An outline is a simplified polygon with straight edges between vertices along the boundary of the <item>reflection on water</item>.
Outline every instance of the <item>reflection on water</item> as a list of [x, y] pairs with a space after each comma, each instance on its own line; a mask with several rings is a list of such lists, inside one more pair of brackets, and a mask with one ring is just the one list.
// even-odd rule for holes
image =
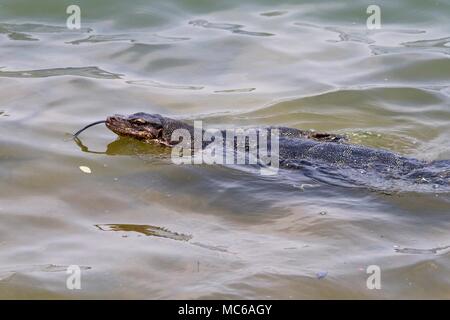
[[444, 247], [440, 247], [428, 249], [424, 249], [408, 248], [396, 248], [395, 251], [400, 253], [411, 254], [434, 254], [441, 253], [441, 251], [444, 251], [450, 248], [450, 246], [446, 246]]
[[114, 141], [109, 143], [106, 147], [106, 151], [96, 150], [90, 150], [88, 146], [84, 145], [82, 141], [78, 138], [74, 139], [75, 143], [77, 144], [81, 151], [88, 153], [98, 154], [130, 156], [135, 156], [143, 158], [146, 157], [147, 160], [152, 159], [164, 159], [169, 162], [170, 158], [170, 149], [167, 148], [157, 143], [150, 142], [146, 143], [135, 139], [124, 137], [120, 137]]
[[143, 234], [147, 236], [152, 236], [166, 238], [176, 240], [185, 241], [189, 241], [193, 236], [173, 232], [167, 229], [155, 226], [145, 225], [116, 224], [107, 224], [105, 225], [95, 225], [99, 230], [106, 231], [134, 232]]
[[194, 20], [189, 22], [191, 25], [205, 28], [210, 29], [215, 29], [226, 30], [236, 34], [239, 34], [253, 36], [272, 36], [275, 34], [264, 32], [258, 32], [248, 31], [241, 29], [244, 27], [243, 25], [226, 23], [215, 23], [209, 22], [206, 20]]
[[[427, 3], [417, 0], [381, 1], [382, 29], [366, 30], [366, 3], [356, 0], [343, 2], [305, 1], [298, 3], [220, 1], [204, 3], [170, 0], [164, 3], [138, 0], [131, 3], [81, 1], [82, 30], [68, 30], [65, 26], [65, 6], [49, 0], [27, 1], [4, 0], [0, 14], [0, 297], [12, 298], [288, 298], [449, 298], [450, 194], [413, 192], [389, 193], [327, 185], [302, 174], [285, 173], [276, 177], [262, 177], [250, 170], [214, 166], [172, 166], [169, 149], [116, 136], [100, 125], [84, 132], [77, 144], [67, 138], [85, 125], [115, 113], [128, 114], [140, 111], [185, 119], [200, 119], [213, 127], [277, 125], [343, 134], [355, 143], [392, 150], [403, 155], [430, 161], [450, 159], [450, 113], [449, 4], [445, 2]], [[67, 292], [65, 267], [71, 265], [85, 266], [81, 291]], [[382, 273], [382, 291], [366, 289], [366, 267], [378, 264]], [[84, 175], [78, 167], [87, 165], [93, 173]]]

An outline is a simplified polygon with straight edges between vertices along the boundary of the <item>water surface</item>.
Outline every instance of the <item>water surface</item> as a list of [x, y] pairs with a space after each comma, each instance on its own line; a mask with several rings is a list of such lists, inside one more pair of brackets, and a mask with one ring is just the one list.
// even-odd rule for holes
[[[169, 162], [167, 149], [118, 138], [101, 125], [83, 133], [83, 143], [104, 154], [85, 153], [68, 137], [84, 125], [115, 113], [127, 114], [140, 111], [187, 119], [201, 119], [213, 126], [279, 125], [347, 134], [353, 142], [387, 149], [424, 160], [450, 159], [450, 30], [449, 1], [378, 1], [382, 11], [382, 29], [366, 29], [366, 1], [246, 1], [132, 1], [76, 1], [82, 11], [82, 29], [73, 31], [66, 28], [66, 7], [74, 1], [1, 0], [0, 7], [0, 298], [9, 298], [329, 298], [450, 298], [450, 200], [448, 194], [418, 193], [379, 193], [368, 190], [328, 186], [300, 175], [292, 179], [265, 177], [250, 172], [217, 166], [175, 166]], [[82, 269], [82, 290], [66, 289], [66, 267], [78, 264]], [[366, 267], [378, 264], [382, 273], [382, 290], [366, 289]], [[78, 166], [88, 166], [93, 172], [85, 175]]]

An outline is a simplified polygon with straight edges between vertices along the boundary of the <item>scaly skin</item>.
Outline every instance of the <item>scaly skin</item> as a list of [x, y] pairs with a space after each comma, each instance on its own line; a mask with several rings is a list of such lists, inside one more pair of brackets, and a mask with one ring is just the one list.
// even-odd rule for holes
[[[325, 133], [318, 133], [283, 127], [276, 127], [279, 131], [279, 154], [280, 168], [291, 169], [300, 169], [313, 178], [333, 184], [344, 181], [346, 185], [353, 185], [366, 186], [372, 188], [388, 189], [394, 182], [401, 187], [407, 185], [430, 185], [433, 191], [444, 188], [444, 192], [448, 191], [450, 176], [450, 161], [446, 160], [430, 162], [405, 157], [383, 149], [376, 149], [347, 143], [344, 136]], [[120, 136], [127, 136], [146, 141], [152, 140], [170, 147], [175, 145], [179, 142], [170, 140], [175, 129], [187, 129], [194, 138], [194, 127], [186, 123], [156, 114], [137, 113], [129, 116], [114, 116], [106, 118], [106, 126]], [[203, 147], [207, 146], [210, 142], [203, 142]]]

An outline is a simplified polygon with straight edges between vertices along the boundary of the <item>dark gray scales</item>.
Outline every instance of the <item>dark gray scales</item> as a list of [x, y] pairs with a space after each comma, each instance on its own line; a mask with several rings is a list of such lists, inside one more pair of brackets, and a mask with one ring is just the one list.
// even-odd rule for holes
[[[279, 167], [283, 169], [296, 170], [314, 179], [331, 184], [345, 182], [345, 185], [354, 185], [383, 190], [392, 189], [403, 191], [434, 191], [450, 192], [450, 160], [428, 162], [402, 156], [388, 150], [372, 148], [349, 143], [344, 136], [335, 134], [301, 130], [287, 127], [267, 127], [254, 129], [261, 131], [279, 129]], [[129, 116], [117, 116], [109, 117], [106, 121], [107, 127], [118, 134], [134, 137], [143, 140], [153, 140], [170, 147], [174, 146], [180, 141], [172, 141], [172, 133], [177, 129], [185, 129], [189, 131], [192, 140], [194, 136], [199, 137], [199, 133], [195, 134], [193, 125], [156, 114], [137, 113]], [[205, 148], [212, 142], [204, 140], [201, 145]], [[225, 140], [226, 131], [218, 131]], [[251, 150], [249, 145], [243, 150]], [[417, 188], [418, 184], [422, 188]], [[269, 144], [268, 149], [272, 148]]]

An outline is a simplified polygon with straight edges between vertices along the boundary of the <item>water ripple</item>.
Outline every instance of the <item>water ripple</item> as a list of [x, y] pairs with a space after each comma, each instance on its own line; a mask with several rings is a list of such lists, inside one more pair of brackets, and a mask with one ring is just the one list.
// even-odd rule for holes
[[135, 35], [125, 34], [116, 34], [114, 35], [92, 35], [86, 38], [68, 42], [66, 43], [76, 45], [84, 43], [94, 43], [117, 42], [142, 43], [143, 44], [165, 44], [175, 42], [191, 40], [187, 37], [175, 37], [163, 36], [155, 34], [148, 36]]
[[338, 34], [340, 40], [327, 40], [330, 42], [346, 42], [344, 41], [358, 42], [370, 44], [376, 42], [368, 37], [368, 31], [360, 31], [348, 29], [340, 28], [332, 26], [321, 26], [309, 23], [297, 22], [294, 25], [303, 27], [312, 28], [333, 32]]
[[82, 28], [78, 30], [71, 30], [66, 27], [30, 23], [20, 24], [0, 23], [0, 34], [6, 34], [10, 40], [34, 41], [38, 41], [39, 39], [30, 34], [36, 33], [40, 34], [45, 33], [88, 33], [93, 30], [90, 28]]
[[408, 42], [400, 43], [403, 45], [409, 47], [441, 47], [450, 48], [450, 37], [446, 37], [444, 38], [425, 40], [421, 40]]
[[209, 29], [216, 29], [225, 30], [229, 31], [233, 33], [246, 35], [253, 36], [274, 36], [274, 34], [265, 32], [256, 32], [243, 30], [244, 26], [243, 25], [226, 23], [215, 23], [209, 22], [206, 20], [198, 19], [200, 20], [194, 20], [189, 22], [190, 25], [201, 27]]
[[124, 224], [98, 224], [100, 225], [95, 225], [99, 230], [104, 231], [136, 232], [148, 236], [152, 236], [166, 238], [174, 240], [185, 241], [189, 241], [193, 236], [184, 234], [181, 233], [173, 232], [165, 228], [149, 225]]
[[439, 251], [443, 251], [450, 248], [450, 246], [442, 246], [444, 247], [439, 247], [428, 249], [407, 248], [395, 248], [395, 252], [409, 254], [437, 254], [441, 252]]
[[368, 30], [364, 27], [343, 27], [329, 26], [317, 25], [312, 23], [302, 22], [295, 22], [294, 25], [307, 28], [312, 28], [325, 31], [333, 32], [338, 34], [339, 40], [332, 39], [327, 41], [332, 42], [356, 42], [361, 43], [372, 44], [376, 42], [368, 35], [372, 36], [383, 33], [396, 33], [412, 35], [421, 34], [426, 32], [422, 30], [410, 29], [392, 29], [372, 30]]
[[[70, 266], [66, 265], [45, 264], [43, 265], [21, 266], [2, 268], [0, 270], [0, 281], [6, 281], [10, 279], [15, 275], [19, 273], [45, 272], [66, 272]], [[79, 266], [80, 270], [89, 270], [92, 268], [89, 266]]]
[[237, 89], [231, 89], [219, 90], [213, 91], [216, 93], [238, 93], [251, 92], [257, 89], [255, 88], [241, 88]]
[[106, 71], [94, 66], [88, 67], [78, 67], [56, 68], [44, 69], [30, 70], [10, 71], [6, 71], [0, 70], [0, 77], [15, 78], [42, 78], [60, 76], [78, 76], [90, 78], [109, 79], [121, 79], [122, 75]]
[[287, 13], [287, 11], [271, 11], [269, 12], [265, 12], [260, 14], [261, 16], [268, 17], [274, 17], [283, 15]]
[[128, 80], [130, 81], [126, 81], [126, 83], [152, 87], [168, 89], [185, 90], [201, 90], [205, 87], [201, 86], [189, 85], [182, 85], [168, 84], [159, 82], [152, 80]]

